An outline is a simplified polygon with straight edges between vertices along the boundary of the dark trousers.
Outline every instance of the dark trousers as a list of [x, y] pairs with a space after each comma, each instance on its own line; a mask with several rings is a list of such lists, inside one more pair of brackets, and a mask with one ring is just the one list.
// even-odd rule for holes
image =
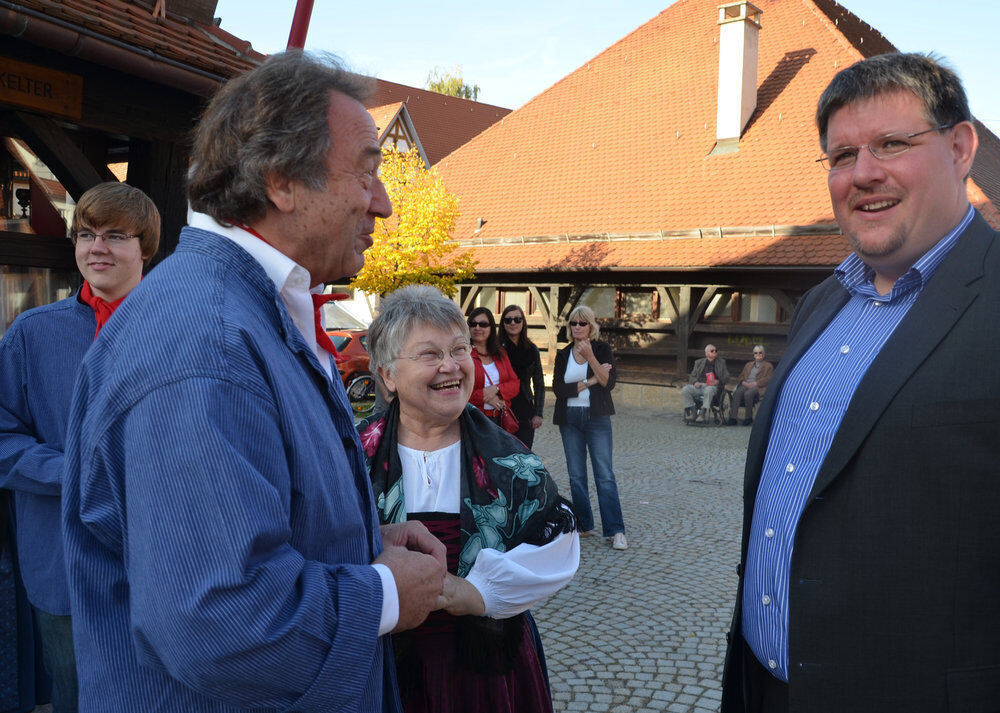
[[750, 647], [744, 641], [744, 676], [747, 701], [746, 710], [750, 713], [788, 713], [789, 708], [788, 685], [771, 674], [757, 659]]
[[76, 713], [78, 709], [78, 689], [71, 623], [71, 616], [60, 616], [49, 614], [37, 608], [33, 608], [41, 645], [44, 667], [52, 683], [51, 698], [53, 713]]

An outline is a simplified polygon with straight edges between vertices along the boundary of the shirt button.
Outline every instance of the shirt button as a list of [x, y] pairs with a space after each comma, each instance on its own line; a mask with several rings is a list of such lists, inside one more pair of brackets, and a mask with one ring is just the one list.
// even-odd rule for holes
[[771, 670], [776, 669], [777, 665], [777, 662], [773, 659], [769, 659], [768, 661], [768, 665]]
[[766, 594], [762, 596], [761, 601], [763, 605], [767, 605], [770, 604], [771, 600], [770, 596]]
[[843, 354], [847, 354], [851, 351], [849, 345], [845, 344], [841, 346], [840, 351]]
[[790, 473], [794, 472], [795, 468], [794, 464], [789, 463], [786, 467], [786, 473]]
[[879, 301], [873, 301], [873, 306], [878, 307], [879, 307], [883, 305], [883, 302]]
[[819, 409], [819, 405], [818, 402], [813, 401], [815, 402], [811, 402], [809, 406], [810, 410], [815, 412]]
[[775, 532], [773, 528], [767, 528], [764, 533], [767, 538], [773, 538]]

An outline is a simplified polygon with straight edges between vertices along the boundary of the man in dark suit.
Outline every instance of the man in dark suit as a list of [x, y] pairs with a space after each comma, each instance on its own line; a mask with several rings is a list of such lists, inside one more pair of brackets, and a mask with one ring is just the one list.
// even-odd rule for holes
[[1000, 237], [970, 205], [965, 185], [979, 141], [957, 75], [924, 55], [894, 54], [871, 57], [838, 73], [820, 99], [817, 117], [834, 214], [855, 251], [830, 278], [804, 296], [792, 321], [788, 347], [759, 411], [748, 449], [740, 580], [723, 681], [722, 713], [760, 711], [855, 713], [991, 712], [1000, 710], [1000, 430], [995, 404], [1000, 397], [1000, 368], [983, 369], [1000, 351]]

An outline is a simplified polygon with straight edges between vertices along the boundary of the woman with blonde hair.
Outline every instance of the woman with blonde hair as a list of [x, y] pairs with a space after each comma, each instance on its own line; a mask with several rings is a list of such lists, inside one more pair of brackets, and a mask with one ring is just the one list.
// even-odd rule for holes
[[612, 466], [613, 439], [610, 416], [615, 413], [611, 392], [615, 384], [614, 355], [610, 345], [597, 339], [601, 330], [590, 307], [579, 305], [570, 313], [568, 325], [572, 343], [557, 352], [553, 376], [553, 388], [556, 398], [553, 421], [560, 429], [571, 487], [572, 499], [581, 535], [595, 528], [588, 488], [586, 455], [589, 449], [593, 469], [604, 536], [612, 538], [612, 548], [624, 551], [628, 546], [617, 486]]

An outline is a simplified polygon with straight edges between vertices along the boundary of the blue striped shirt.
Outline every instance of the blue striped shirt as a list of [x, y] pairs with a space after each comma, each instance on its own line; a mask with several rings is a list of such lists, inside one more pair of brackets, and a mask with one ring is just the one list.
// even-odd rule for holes
[[850, 295], [849, 300], [791, 370], [778, 395], [760, 481], [757, 492], [747, 554], [742, 605], [742, 634], [760, 662], [784, 682], [789, 677], [789, 586], [791, 562], [797, 526], [813, 484], [856, 389], [879, 352], [919, 296], [923, 288], [975, 215], [971, 205], [961, 222], [897, 280], [888, 296], [877, 294], [870, 269], [856, 254], [851, 254], [834, 272]]
[[276, 288], [259, 263], [235, 243], [211, 232], [184, 228], [178, 248], [133, 291], [95, 341], [80, 370], [68, 424], [62, 517], [82, 712], [229, 713], [257, 712], [379, 713], [400, 711], [389, 638], [378, 634], [382, 601], [380, 574], [369, 564], [382, 549], [377, 516], [353, 416], [340, 380], [330, 380], [290, 316]]

